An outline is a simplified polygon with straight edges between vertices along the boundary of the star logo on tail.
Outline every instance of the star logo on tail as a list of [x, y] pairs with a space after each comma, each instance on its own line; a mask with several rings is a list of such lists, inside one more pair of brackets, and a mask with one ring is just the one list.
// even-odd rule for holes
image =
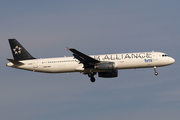
[[17, 46], [12, 50], [16, 53], [14, 54], [21, 54], [21, 50], [22, 48]]

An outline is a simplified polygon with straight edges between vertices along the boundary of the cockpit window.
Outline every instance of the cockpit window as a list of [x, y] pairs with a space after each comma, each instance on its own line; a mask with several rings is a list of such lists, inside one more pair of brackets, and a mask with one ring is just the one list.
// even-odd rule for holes
[[167, 57], [168, 55], [167, 54], [163, 54], [162, 57]]

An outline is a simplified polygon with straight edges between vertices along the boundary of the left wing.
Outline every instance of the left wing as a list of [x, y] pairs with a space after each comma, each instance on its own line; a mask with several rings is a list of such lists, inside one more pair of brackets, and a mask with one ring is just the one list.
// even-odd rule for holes
[[71, 48], [67, 48], [67, 50], [70, 50], [73, 54], [74, 58], [78, 59], [80, 62], [81, 63], [83, 64], [85, 69], [92, 68], [94, 68], [94, 65], [98, 63], [100, 63], [100, 61], [93, 58], [83, 53], [82, 53], [75, 49]]

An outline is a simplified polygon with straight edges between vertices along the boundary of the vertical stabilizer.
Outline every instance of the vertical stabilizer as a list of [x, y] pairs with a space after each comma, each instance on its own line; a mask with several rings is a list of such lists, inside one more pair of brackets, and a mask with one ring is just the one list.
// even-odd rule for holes
[[14, 59], [15, 60], [19, 61], [20, 60], [24, 60], [35, 59], [21, 44], [15, 39], [9, 39], [9, 43], [11, 48]]

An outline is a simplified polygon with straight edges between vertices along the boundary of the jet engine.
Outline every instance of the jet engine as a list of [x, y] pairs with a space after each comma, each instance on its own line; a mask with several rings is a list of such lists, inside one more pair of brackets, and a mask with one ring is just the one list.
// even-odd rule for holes
[[111, 70], [113, 71], [103, 72], [99, 72], [98, 75], [99, 77], [108, 78], [117, 77], [118, 75], [118, 70]]
[[104, 62], [106, 63], [101, 63], [94, 66], [95, 69], [102, 70], [113, 70], [115, 67], [115, 63], [113, 62]]

